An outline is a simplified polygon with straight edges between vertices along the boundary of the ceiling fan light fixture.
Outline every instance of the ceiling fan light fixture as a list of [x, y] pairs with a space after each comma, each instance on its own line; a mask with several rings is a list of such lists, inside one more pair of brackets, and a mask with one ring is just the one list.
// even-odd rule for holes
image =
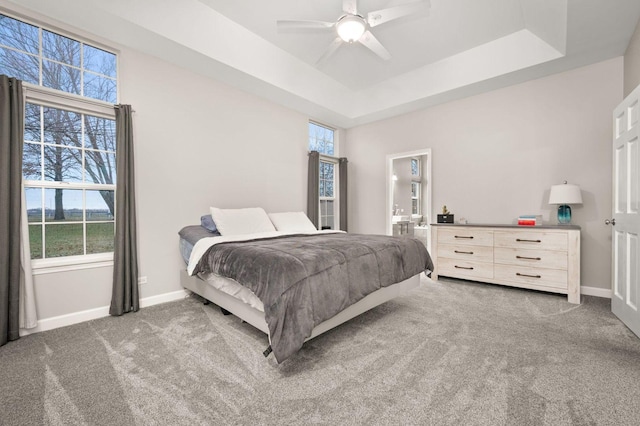
[[363, 18], [353, 15], [346, 15], [337, 22], [336, 29], [339, 36], [343, 41], [351, 43], [357, 41], [361, 38], [364, 33], [366, 29], [366, 24]]

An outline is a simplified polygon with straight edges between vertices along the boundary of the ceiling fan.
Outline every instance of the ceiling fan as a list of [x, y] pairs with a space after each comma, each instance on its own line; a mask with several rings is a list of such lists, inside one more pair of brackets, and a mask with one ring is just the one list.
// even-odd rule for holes
[[289, 30], [336, 30], [337, 36], [316, 63], [317, 66], [325, 62], [344, 42], [351, 43], [358, 42], [369, 49], [383, 60], [389, 60], [391, 56], [387, 49], [379, 42], [369, 29], [379, 25], [427, 9], [430, 5], [430, 0], [421, 0], [368, 13], [366, 18], [357, 13], [357, 0], [343, 0], [343, 14], [334, 22], [302, 20], [277, 20], [278, 29]]

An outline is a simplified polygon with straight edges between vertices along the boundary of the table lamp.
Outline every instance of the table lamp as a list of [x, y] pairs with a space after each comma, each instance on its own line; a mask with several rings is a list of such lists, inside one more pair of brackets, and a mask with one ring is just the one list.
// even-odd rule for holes
[[568, 184], [565, 180], [564, 184], [554, 185], [551, 187], [548, 204], [557, 204], [558, 206], [557, 216], [559, 224], [570, 224], [571, 218], [571, 209], [570, 204], [582, 204], [581, 192], [579, 186], [571, 184]]

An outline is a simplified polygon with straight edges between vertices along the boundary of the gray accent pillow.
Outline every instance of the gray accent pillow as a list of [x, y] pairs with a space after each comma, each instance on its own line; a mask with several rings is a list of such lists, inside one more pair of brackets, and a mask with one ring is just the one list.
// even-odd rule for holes
[[205, 228], [210, 232], [213, 233], [217, 233], [215, 234], [220, 235], [215, 223], [212, 218], [211, 214], [201, 215], [201, 226]]

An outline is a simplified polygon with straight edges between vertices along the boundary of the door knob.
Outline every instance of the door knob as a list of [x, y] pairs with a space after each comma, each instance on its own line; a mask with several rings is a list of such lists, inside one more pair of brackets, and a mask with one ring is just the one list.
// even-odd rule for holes
[[605, 220], [605, 224], [607, 225], [612, 224], [610, 225], [615, 226], [616, 222], [615, 218], [611, 219], [612, 220], [607, 219]]

